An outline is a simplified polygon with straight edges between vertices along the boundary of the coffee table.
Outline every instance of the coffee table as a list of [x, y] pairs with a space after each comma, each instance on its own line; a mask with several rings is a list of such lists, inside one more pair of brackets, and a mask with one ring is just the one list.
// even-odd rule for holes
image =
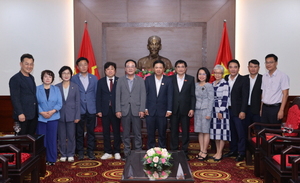
[[[144, 171], [144, 166], [142, 160], [144, 156], [147, 152], [143, 150], [141, 151], [131, 151], [131, 155], [127, 157], [123, 173], [121, 182], [140, 182], [138, 183], [153, 181], [148, 178]], [[169, 178], [156, 180], [154, 181], [163, 182], [183, 182], [181, 183], [188, 182], [194, 182], [194, 178], [193, 177], [188, 163], [186, 159], [185, 153], [182, 151], [167, 151], [172, 154], [171, 155], [172, 159], [170, 159], [170, 161], [173, 165], [171, 169], [170, 168], [171, 172], [168, 177]]]

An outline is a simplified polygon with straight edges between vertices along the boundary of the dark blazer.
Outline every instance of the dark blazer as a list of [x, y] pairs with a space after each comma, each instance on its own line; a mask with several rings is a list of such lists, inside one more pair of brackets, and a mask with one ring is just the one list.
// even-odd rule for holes
[[154, 115], [162, 117], [165, 116], [167, 111], [172, 111], [173, 88], [172, 80], [171, 78], [167, 76], [163, 76], [158, 96], [157, 95], [154, 74], [152, 75], [147, 77], [145, 81], [146, 91], [147, 98], [146, 99], [146, 109], [148, 109], [149, 116], [154, 116]]
[[30, 120], [38, 116], [37, 109], [36, 86], [33, 75], [29, 75], [29, 76], [32, 80], [34, 84], [34, 88], [30, 88], [30, 86], [26, 80], [25, 76], [20, 72], [16, 73], [13, 77], [12, 76], [9, 82], [10, 94], [13, 107], [13, 118], [18, 121], [18, 117], [20, 114], [24, 114], [26, 119], [26, 120]]
[[90, 114], [96, 114], [96, 99], [97, 83], [98, 81], [97, 77], [89, 73], [88, 74], [89, 84], [87, 90], [86, 92], [84, 88], [84, 87], [79, 77], [80, 73], [75, 75], [71, 78], [71, 81], [77, 84], [79, 88], [81, 104], [81, 114], [85, 114], [87, 112]]
[[189, 110], [195, 110], [195, 104], [196, 100], [195, 95], [195, 82], [194, 77], [189, 75], [185, 74], [184, 82], [180, 93], [179, 90], [177, 80], [177, 74], [171, 76], [173, 84], [173, 107], [172, 111], [173, 115], [178, 113], [181, 115], [188, 115]]
[[109, 86], [107, 84], [107, 75], [99, 80], [98, 81], [97, 87], [96, 106], [97, 113], [101, 112], [102, 114], [102, 116], [104, 116], [108, 115], [109, 109], [109, 104], [111, 101], [112, 109], [113, 113], [115, 113], [115, 104], [116, 92], [116, 88], [118, 81], [118, 77], [115, 77], [112, 91], [109, 90]]
[[[254, 85], [252, 90], [251, 97], [251, 112], [254, 114], [258, 114], [260, 113], [261, 103], [261, 96], [262, 92], [261, 87], [262, 79], [262, 75], [260, 74], [258, 74]], [[245, 76], [249, 78], [249, 73], [248, 75]], [[249, 85], [250, 87], [250, 84]]]
[[67, 122], [74, 122], [74, 120], [79, 119], [80, 119], [80, 97], [78, 85], [72, 82], [70, 82], [68, 95], [66, 100], [64, 94], [63, 87], [62, 83], [59, 83], [56, 85], [60, 90], [62, 97], [62, 103], [63, 103], [62, 107], [60, 111], [60, 121]]
[[[231, 88], [230, 96], [231, 104], [231, 108], [230, 112], [235, 116], [238, 116], [240, 112], [245, 112], [246, 114], [248, 104], [249, 92], [249, 77], [238, 75], [232, 89]], [[227, 81], [228, 81], [228, 79], [229, 75], [226, 75], [224, 79]]]

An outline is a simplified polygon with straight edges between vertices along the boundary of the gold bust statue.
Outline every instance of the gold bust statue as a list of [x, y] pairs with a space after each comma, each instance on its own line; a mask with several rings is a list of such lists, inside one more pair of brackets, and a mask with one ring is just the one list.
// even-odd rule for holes
[[140, 70], [147, 70], [152, 71], [153, 69], [153, 64], [156, 60], [160, 60], [164, 62], [166, 67], [164, 68], [166, 69], [170, 69], [172, 68], [172, 64], [170, 60], [167, 58], [163, 57], [159, 55], [159, 51], [162, 47], [161, 42], [161, 38], [157, 36], [152, 36], [148, 38], [148, 42], [147, 47], [150, 53], [149, 55], [139, 59], [138, 61], [137, 68]]

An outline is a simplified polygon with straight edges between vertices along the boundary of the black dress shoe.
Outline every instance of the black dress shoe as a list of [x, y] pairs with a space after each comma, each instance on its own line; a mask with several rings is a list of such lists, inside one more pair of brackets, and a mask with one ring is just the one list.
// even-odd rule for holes
[[231, 151], [223, 155], [223, 157], [234, 157], [238, 156], [238, 153], [236, 152], [231, 152]]
[[93, 151], [89, 151], [91, 152], [88, 152], [88, 158], [91, 160], [95, 160], [97, 158], [94, 156], [94, 152]]
[[79, 154], [78, 156], [78, 160], [83, 160], [84, 159], [84, 155], [83, 154]]
[[122, 161], [126, 161], [127, 157], [128, 156], [124, 156], [122, 159]]
[[188, 155], [186, 153], [186, 160], [189, 161], [190, 161], [190, 159]]
[[246, 155], [241, 155], [241, 154], [237, 156], [235, 160], [235, 161], [239, 162], [244, 160], [245, 156]]

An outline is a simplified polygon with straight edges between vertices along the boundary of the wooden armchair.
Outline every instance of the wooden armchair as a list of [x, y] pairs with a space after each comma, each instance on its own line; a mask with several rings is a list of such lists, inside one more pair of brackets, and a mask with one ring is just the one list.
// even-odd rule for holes
[[265, 171], [264, 182], [273, 182], [273, 179], [277, 180], [278, 183], [285, 183], [289, 181], [292, 177], [292, 165], [291, 163], [295, 158], [300, 157], [300, 146], [290, 146], [282, 151], [280, 154], [273, 154], [272, 151], [275, 152], [276, 150], [275, 151], [276, 146], [274, 146], [274, 142], [284, 141], [282, 142], [285, 143], [285, 141], [290, 141], [287, 143], [294, 143], [298, 145], [300, 145], [300, 138], [288, 137], [274, 137], [269, 144], [269, 146], [271, 154], [268, 156], [264, 157], [265, 167]]
[[38, 135], [34, 136], [28, 135], [20, 135], [18, 136], [8, 136], [0, 137], [0, 145], [12, 144], [18, 148], [23, 152], [26, 153], [30, 153], [34, 156], [38, 156], [39, 158], [39, 165], [40, 163], [39, 171], [39, 175], [40, 177], [44, 177], [46, 172], [46, 149], [44, 146], [44, 135]]
[[8, 159], [2, 155], [0, 155], [0, 172], [2, 172], [2, 175], [0, 175], [0, 182], [2, 183], [6, 183], [10, 182], [10, 178], [8, 176]]
[[290, 179], [290, 183], [300, 183], [299, 170], [300, 160], [300, 156], [296, 158], [294, 158], [294, 160], [292, 162], [292, 179]]
[[[20, 183], [22, 183], [25, 178], [25, 176], [31, 174], [31, 182], [38, 183], [40, 182], [39, 175], [39, 156], [34, 156], [34, 154], [29, 152], [30, 153], [24, 153], [18, 148], [11, 144], [6, 144], [8, 145], [0, 145], [0, 152], [2, 156], [8, 157], [9, 161], [8, 163], [8, 167], [7, 172], [8, 170], [8, 175], [11, 179], [11, 182]], [[2, 172], [3, 174], [3, 168], [2, 170], [1, 174]]]

